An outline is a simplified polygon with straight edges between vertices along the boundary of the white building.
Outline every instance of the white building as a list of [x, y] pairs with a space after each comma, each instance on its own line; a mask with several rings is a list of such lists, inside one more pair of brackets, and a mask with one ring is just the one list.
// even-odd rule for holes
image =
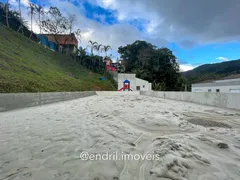
[[240, 78], [236, 79], [232, 79], [224, 80], [213, 81], [212, 83], [206, 83], [192, 84], [192, 92], [216, 92], [233, 93], [240, 93]]
[[124, 83], [125, 81], [129, 81], [130, 83], [130, 89], [133, 91], [151, 91], [152, 89], [152, 83], [150, 83], [147, 81], [137, 78], [136, 79], [136, 74], [123, 74], [119, 73], [118, 76], [118, 90], [122, 89], [124, 87]]

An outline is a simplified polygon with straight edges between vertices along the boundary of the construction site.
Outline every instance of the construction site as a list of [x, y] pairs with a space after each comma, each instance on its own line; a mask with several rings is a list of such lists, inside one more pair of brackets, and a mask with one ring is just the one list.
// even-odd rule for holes
[[[225, 103], [219, 107], [183, 101], [184, 95], [180, 101], [168, 99], [175, 97], [165, 92], [136, 92], [99, 92], [51, 93], [1, 94], [0, 130], [0, 160], [1, 164], [0, 173], [0, 179], [13, 179], [38, 180], [42, 179], [101, 180], [148, 180], [184, 180], [193, 179], [222, 180], [231, 179], [238, 180], [240, 176], [240, 120], [239, 107], [228, 107], [232, 97], [225, 98]], [[137, 155], [145, 157], [149, 154], [157, 155], [158, 159], [84, 159], [80, 155], [84, 152], [93, 155], [99, 154], [122, 153], [133, 156]], [[208, 104], [216, 102], [217, 97], [208, 97]], [[189, 95], [188, 93], [188, 101], [193, 101]], [[202, 93], [198, 93], [199, 100]], [[211, 98], [216, 100], [211, 102]]]

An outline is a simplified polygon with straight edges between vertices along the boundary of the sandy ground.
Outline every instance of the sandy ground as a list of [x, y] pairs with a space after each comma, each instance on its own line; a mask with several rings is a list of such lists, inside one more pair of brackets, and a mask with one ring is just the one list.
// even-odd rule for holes
[[[54, 179], [75, 180], [180, 180], [240, 180], [240, 112], [188, 103], [143, 96], [123, 95], [125, 96], [94, 96], [86, 98], [42, 106], [0, 113], [0, 180], [50, 180]], [[91, 153], [122, 152], [129, 154], [144, 154], [152, 153], [159, 156], [159, 160], [110, 160], [84, 161], [79, 158], [80, 153], [84, 151]], [[229, 148], [220, 148], [219, 143], [226, 143]]]

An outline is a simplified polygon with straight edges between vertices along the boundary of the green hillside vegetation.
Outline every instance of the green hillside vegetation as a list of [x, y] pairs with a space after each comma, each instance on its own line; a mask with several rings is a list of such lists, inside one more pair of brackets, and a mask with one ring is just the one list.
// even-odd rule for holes
[[39, 92], [62, 91], [76, 91], [99, 90], [115, 90], [114, 86], [109, 80], [105, 81], [100, 81], [99, 78], [103, 76], [99, 75], [101, 74], [91, 73], [69, 56], [64, 55], [50, 50], [18, 33], [1, 24], [0, 25], [0, 93], [11, 92]]
[[212, 64], [206, 64], [198, 67], [192, 70], [184, 72], [182, 74], [187, 80], [189, 84], [201, 82], [209, 80], [216, 80], [221, 79], [228, 76], [233, 76], [240, 73], [240, 60], [232, 60], [234, 61], [229, 61], [220, 63]]

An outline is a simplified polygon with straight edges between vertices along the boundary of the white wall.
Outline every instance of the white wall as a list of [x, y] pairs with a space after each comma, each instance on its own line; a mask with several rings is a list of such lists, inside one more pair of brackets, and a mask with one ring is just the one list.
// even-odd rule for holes
[[190, 102], [218, 107], [225, 108], [236, 109], [240, 110], [240, 93], [204, 93], [184, 92], [169, 92], [153, 91], [143, 92], [143, 91], [139, 93], [142, 95], [146, 95], [156, 97], [183, 101]]
[[140, 86], [140, 90], [143, 91], [148, 91], [152, 90], [151, 85], [149, 84], [152, 84], [147, 81], [137, 78], [136, 79], [136, 86]]
[[146, 81], [138, 78], [137, 79], [135, 74], [120, 74], [122, 73], [118, 74], [118, 90], [122, 88], [123, 87], [123, 83], [125, 80], [129, 80], [130, 82], [130, 88], [134, 91], [138, 90], [137, 89], [137, 86], [140, 86], [140, 90], [143, 91], [148, 91], [152, 90], [152, 84], [147, 81]]
[[218, 89], [221, 91], [219, 92], [228, 93], [232, 92], [233, 93], [240, 92], [240, 85], [235, 85], [233, 86], [206, 86], [200, 87], [202, 86], [198, 87], [194, 86], [192, 88], [192, 92], [208, 92], [209, 89], [211, 89], [211, 92], [216, 92], [216, 89]]
[[118, 76], [118, 90], [122, 88], [123, 87], [123, 83], [125, 80], [129, 80], [130, 82], [130, 88], [134, 91], [136, 91], [136, 75], [134, 74], [123, 74], [119, 73]]

